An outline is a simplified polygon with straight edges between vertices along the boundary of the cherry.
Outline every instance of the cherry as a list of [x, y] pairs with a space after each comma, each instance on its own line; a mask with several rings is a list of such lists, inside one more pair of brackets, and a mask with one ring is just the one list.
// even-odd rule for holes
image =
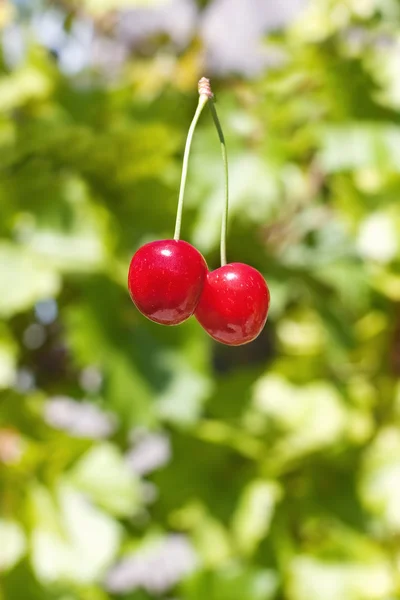
[[189, 243], [181, 240], [177, 241], [172, 239], [155, 241], [140, 247], [131, 260], [128, 276], [128, 286], [131, 298], [141, 313], [151, 320], [164, 325], [177, 325], [189, 318], [194, 312], [198, 303], [207, 273], [207, 265], [201, 253]]
[[242, 263], [229, 263], [207, 274], [200, 301], [195, 312], [195, 316], [201, 325], [213, 339], [228, 345], [237, 346], [251, 342], [260, 334], [266, 322], [270, 301], [270, 295], [268, 287], [260, 272], [252, 267]]

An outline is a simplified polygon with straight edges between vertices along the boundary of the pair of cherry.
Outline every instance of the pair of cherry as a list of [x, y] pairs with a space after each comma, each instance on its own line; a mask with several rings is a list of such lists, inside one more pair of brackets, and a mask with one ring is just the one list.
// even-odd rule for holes
[[185, 321], [193, 314], [210, 336], [216, 340], [225, 344], [236, 346], [250, 342], [256, 338], [262, 330], [266, 322], [270, 299], [268, 287], [262, 275], [253, 267], [240, 263], [227, 264], [210, 272], [202, 255], [193, 245], [181, 240], [161, 240], [146, 244], [137, 251], [131, 260], [128, 277], [128, 284], [131, 297], [138, 309], [150, 320], [166, 325], [176, 325]]
[[[202, 78], [199, 82], [199, 103], [189, 130], [185, 149], [174, 239], [157, 241], [146, 244], [137, 251], [131, 260], [128, 277], [129, 292], [134, 303], [143, 314], [151, 320], [164, 325], [178, 325], [193, 315], [213, 339], [228, 345], [238, 346], [252, 341], [259, 335], [266, 322], [270, 299], [268, 287], [263, 277], [256, 269], [241, 263], [226, 264], [226, 237], [228, 210], [228, 166], [225, 141], [213, 101], [214, 97], [208, 79]], [[221, 267], [213, 271], [209, 272], [205, 259], [195, 247], [188, 243], [179, 239], [181, 225], [184, 194], [190, 149], [194, 131], [202, 110], [208, 102], [221, 144], [225, 173], [225, 209], [223, 215], [221, 231]]]

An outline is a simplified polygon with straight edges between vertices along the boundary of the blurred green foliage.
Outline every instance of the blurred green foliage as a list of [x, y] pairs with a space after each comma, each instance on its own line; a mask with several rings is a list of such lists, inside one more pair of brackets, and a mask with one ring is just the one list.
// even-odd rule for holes
[[[247, 262], [262, 271], [271, 288], [272, 307], [264, 333], [252, 345], [233, 349], [214, 344], [193, 319], [178, 328], [163, 328], [144, 319], [132, 305], [125, 284], [130, 255], [145, 241], [172, 236], [184, 140], [197, 99], [196, 83], [201, 74], [201, 50], [197, 44], [166, 59], [161, 47], [154, 55], [127, 58], [119, 76], [109, 81], [93, 70], [70, 77], [61, 72], [54, 57], [31, 38], [25, 59], [13, 68], [3, 59], [0, 81], [0, 494], [0, 596], [2, 600], [144, 600], [154, 598], [186, 600], [392, 600], [400, 597], [400, 97], [398, 80], [400, 4], [396, 1], [314, 0], [293, 24], [265, 41], [277, 56], [276, 65], [257, 78], [221, 77], [213, 81], [230, 157], [231, 201], [228, 260]], [[217, 137], [206, 111], [194, 138], [182, 235], [197, 245], [213, 269], [218, 266], [218, 241], [223, 198], [223, 174]], [[121, 2], [83, 2], [98, 15]], [[18, 16], [6, 2], [0, 13], [2, 25]]]

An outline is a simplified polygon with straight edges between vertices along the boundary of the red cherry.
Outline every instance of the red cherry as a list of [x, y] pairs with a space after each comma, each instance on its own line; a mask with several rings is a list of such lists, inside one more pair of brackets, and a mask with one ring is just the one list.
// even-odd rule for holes
[[199, 300], [207, 272], [207, 264], [199, 251], [186, 241], [162, 240], [145, 244], [135, 253], [130, 264], [128, 278], [128, 286], [131, 298], [136, 306], [148, 319], [164, 325], [177, 325], [189, 318], [194, 312]]
[[266, 283], [260, 272], [250, 266], [240, 263], [231, 263], [208, 273], [200, 300], [195, 313], [196, 318], [211, 337], [218, 341], [228, 345], [237, 346], [253, 341], [261, 332], [266, 322], [270, 299], [270, 294]]

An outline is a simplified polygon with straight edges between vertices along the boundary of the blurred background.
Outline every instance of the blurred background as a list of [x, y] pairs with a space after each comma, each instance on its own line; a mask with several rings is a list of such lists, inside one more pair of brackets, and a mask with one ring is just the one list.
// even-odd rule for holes
[[[400, 4], [399, 0], [157, 0], [0, 1], [1, 54], [0, 119], [0, 600], [395, 600], [400, 598]], [[204, 75], [211, 77], [228, 146], [231, 190], [228, 260], [252, 264], [268, 279], [273, 303], [264, 333], [252, 344], [234, 349], [214, 343], [193, 319], [174, 329], [153, 324], [136, 311], [125, 285], [130, 257], [140, 245], [153, 239], [172, 238], [185, 137], [197, 103], [197, 80]], [[203, 252], [211, 269], [219, 266], [219, 231], [223, 200], [223, 169], [217, 136], [207, 109], [194, 136], [182, 233]]]

